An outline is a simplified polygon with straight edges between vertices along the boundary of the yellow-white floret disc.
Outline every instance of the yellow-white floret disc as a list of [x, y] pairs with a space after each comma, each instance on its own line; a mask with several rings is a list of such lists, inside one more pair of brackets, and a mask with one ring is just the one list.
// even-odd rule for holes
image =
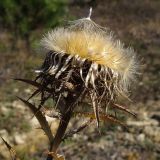
[[99, 26], [91, 20], [86, 18], [77, 20], [69, 26], [65, 28], [58, 28], [50, 32], [42, 39], [41, 43], [46, 52], [54, 51], [60, 54], [67, 54], [80, 57], [82, 60], [87, 59], [92, 62], [106, 67], [111, 69], [119, 78], [119, 90], [127, 91], [129, 85], [132, 79], [133, 80], [135, 75], [137, 71], [137, 62], [135, 56], [135, 54], [133, 50], [129, 48], [124, 48], [124, 46], [119, 40], [115, 40], [108, 30]]

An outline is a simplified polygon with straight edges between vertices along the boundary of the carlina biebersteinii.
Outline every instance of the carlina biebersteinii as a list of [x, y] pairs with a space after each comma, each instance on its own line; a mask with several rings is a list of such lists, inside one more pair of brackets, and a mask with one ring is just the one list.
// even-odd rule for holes
[[[39, 92], [41, 99], [41, 103], [39, 106], [40, 109], [48, 99], [53, 99], [55, 105], [53, 107], [59, 114], [58, 118], [60, 119], [59, 126], [50, 147], [50, 154], [48, 154], [48, 160], [58, 157], [56, 156], [58, 147], [64, 139], [80, 131], [91, 123], [96, 124], [98, 128], [100, 126], [100, 122], [104, 120], [124, 125], [114, 116], [109, 114], [108, 110], [118, 109], [129, 113], [135, 115], [126, 108], [120, 105], [116, 104], [117, 96], [122, 95], [128, 98], [130, 85], [135, 81], [139, 64], [137, 63], [137, 59], [133, 49], [124, 47], [124, 44], [117, 40], [109, 30], [100, 26], [90, 19], [92, 9], [90, 9], [89, 17], [85, 18], [79, 19], [69, 23], [67, 26], [57, 28], [45, 35], [41, 41], [42, 51], [46, 53], [46, 57], [42, 66], [39, 70], [35, 70], [38, 75], [34, 81], [37, 85], [36, 91], [32, 95], [32, 97], [36, 96]], [[71, 118], [77, 115], [80, 119], [83, 115], [90, 120], [78, 128], [66, 133], [67, 126]], [[83, 102], [89, 104], [83, 106]], [[77, 109], [81, 106], [81, 109]], [[87, 109], [83, 107], [89, 107]]]

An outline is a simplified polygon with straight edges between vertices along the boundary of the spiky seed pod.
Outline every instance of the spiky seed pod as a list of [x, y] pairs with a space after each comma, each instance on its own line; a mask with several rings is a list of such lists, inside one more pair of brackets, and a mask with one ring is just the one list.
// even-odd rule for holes
[[[90, 98], [94, 111], [98, 124], [99, 120], [99, 111], [105, 110], [106, 104], [115, 101], [117, 95], [122, 94], [127, 96], [129, 86], [134, 79], [137, 71], [137, 63], [134, 51], [130, 48], [125, 48], [123, 44], [118, 40], [115, 39], [111, 33], [105, 28], [103, 28], [98, 25], [89, 18], [84, 18], [72, 22], [69, 26], [65, 27], [57, 28], [46, 35], [41, 41], [41, 45], [43, 49], [47, 55], [41, 69], [39, 70], [40, 74], [38, 77], [40, 79], [43, 86], [49, 86], [52, 88], [54, 96], [53, 97], [56, 102], [56, 106], [61, 106], [57, 103], [60, 103], [65, 98], [81, 89], [83, 87], [85, 87], [85, 91], [83, 94]], [[63, 112], [63, 109], [60, 109], [60, 112]]]

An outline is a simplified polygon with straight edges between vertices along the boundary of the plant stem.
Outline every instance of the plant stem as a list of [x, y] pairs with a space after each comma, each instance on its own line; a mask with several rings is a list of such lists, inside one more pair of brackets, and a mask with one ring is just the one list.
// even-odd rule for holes
[[[62, 115], [62, 117], [60, 121], [59, 126], [54, 139], [52, 145], [51, 143], [50, 151], [54, 153], [56, 153], [59, 146], [62, 140], [62, 138], [63, 138], [69, 122], [71, 117], [72, 112], [70, 109], [67, 113], [66, 111], [66, 114]], [[51, 160], [53, 159], [52, 155], [48, 155], [47, 160]]]
[[[64, 111], [61, 116], [61, 120], [60, 120], [59, 124], [55, 137], [51, 143], [50, 148], [50, 152], [56, 154], [58, 148], [64, 137], [65, 133], [66, 130], [69, 122], [71, 118], [75, 105], [79, 99], [84, 93], [85, 92], [85, 88], [83, 86], [81, 87], [77, 90], [76, 95], [73, 95], [72, 93], [68, 95], [68, 96], [65, 101], [67, 103], [62, 103], [66, 105], [63, 106]], [[53, 160], [53, 158], [52, 154], [48, 154], [48, 156], [46, 160]], [[78, 91], [79, 89], [79, 93]]]

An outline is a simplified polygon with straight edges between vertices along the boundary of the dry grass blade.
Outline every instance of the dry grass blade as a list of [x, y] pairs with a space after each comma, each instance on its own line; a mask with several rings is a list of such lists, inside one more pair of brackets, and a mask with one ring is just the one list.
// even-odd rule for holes
[[52, 90], [51, 89], [46, 87], [47, 86], [43, 87], [40, 83], [38, 83], [35, 81], [30, 80], [26, 79], [21, 79], [15, 78], [17, 79], [13, 79], [15, 80], [24, 82], [29, 84], [40, 89], [40, 90], [44, 90], [50, 93], [52, 93]]
[[5, 141], [1, 136], [1, 138], [9, 151], [10, 152], [11, 160], [18, 160], [15, 150], [12, 148], [10, 144], [9, 145], [7, 141]]
[[22, 102], [28, 106], [35, 116], [39, 122], [43, 130], [47, 136], [50, 142], [52, 142], [54, 137], [53, 136], [51, 130], [47, 121], [45, 117], [41, 111], [37, 109], [34, 105], [23, 99], [19, 97], [18, 97]]
[[136, 117], [136, 114], [132, 112], [128, 109], [125, 107], [118, 104], [112, 104], [112, 108], [113, 107], [120, 110], [124, 111], [130, 114], [135, 117]]

